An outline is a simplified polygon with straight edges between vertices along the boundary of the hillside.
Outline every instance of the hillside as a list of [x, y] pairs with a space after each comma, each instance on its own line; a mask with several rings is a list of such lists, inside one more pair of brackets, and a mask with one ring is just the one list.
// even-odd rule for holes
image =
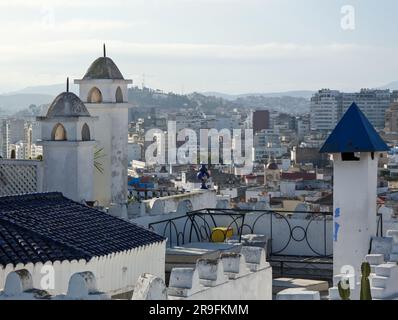
[[227, 94], [216, 92], [203, 92], [202, 94], [206, 96], [211, 96], [221, 98], [228, 100], [235, 100], [239, 98], [243, 98], [252, 96], [269, 97], [285, 97], [287, 96], [297, 98], [301, 98], [310, 99], [311, 97], [315, 92], [316, 91], [302, 90], [298, 90], [296, 91], [275, 92], [265, 93], [257, 93], [235, 94]]
[[0, 115], [7, 115], [14, 114], [19, 111], [23, 110], [27, 108], [32, 104], [37, 105], [41, 105], [50, 103], [54, 98], [54, 96], [43, 94], [11, 94], [9, 95], [0, 95]]

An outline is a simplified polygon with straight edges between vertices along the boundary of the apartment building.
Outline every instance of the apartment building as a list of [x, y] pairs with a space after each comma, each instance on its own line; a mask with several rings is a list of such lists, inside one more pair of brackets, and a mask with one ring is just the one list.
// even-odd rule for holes
[[358, 92], [352, 93], [346, 93], [335, 90], [323, 89], [315, 93], [311, 99], [311, 129], [319, 131], [330, 131], [333, 129], [352, 103], [355, 102], [376, 129], [383, 129], [385, 125], [385, 113], [393, 99], [394, 95], [390, 90], [362, 89]]

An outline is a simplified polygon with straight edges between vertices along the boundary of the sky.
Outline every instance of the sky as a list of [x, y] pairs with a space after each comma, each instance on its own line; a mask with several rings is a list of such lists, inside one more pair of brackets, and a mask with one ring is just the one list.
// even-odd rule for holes
[[398, 23], [398, 0], [183, 0], [0, 0], [0, 94], [29, 86], [46, 85], [64, 82], [67, 76], [73, 79], [81, 79], [93, 60], [102, 54], [102, 44], [106, 43], [108, 56], [115, 61], [125, 78], [133, 79], [134, 84], [179, 93], [215, 91], [233, 94], [255, 92], [270, 92], [294, 90], [315, 90], [323, 88], [331, 88], [350, 91], [365, 87], [376, 87], [398, 80], [398, 43], [397, 39]]

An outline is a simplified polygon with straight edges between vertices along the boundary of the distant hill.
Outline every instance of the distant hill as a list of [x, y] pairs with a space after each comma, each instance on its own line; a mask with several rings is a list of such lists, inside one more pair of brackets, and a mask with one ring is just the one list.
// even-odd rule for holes
[[[11, 94], [38, 94], [45, 95], [56, 96], [60, 93], [65, 91], [66, 89], [66, 85], [65, 83], [63, 84], [54, 84], [50, 85], [34, 86], [27, 87], [23, 89], [14, 92], [8, 93]], [[70, 88], [69, 88], [71, 92], [78, 93], [78, 86], [74, 84], [73, 85], [73, 81], [70, 81]]]
[[[66, 84], [51, 84], [53, 85], [32, 86], [19, 90], [5, 94], [0, 95], [0, 116], [11, 115], [24, 110], [28, 108], [32, 104], [39, 106], [45, 104], [51, 103], [54, 98], [60, 93], [66, 91]], [[78, 86], [70, 82], [70, 91], [78, 94]]]
[[383, 89], [398, 90], [398, 81], [395, 81], [391, 82], [385, 85], [378, 88], [379, 89]]
[[54, 98], [54, 95], [40, 94], [8, 94], [6, 95], [0, 95], [0, 115], [10, 115], [27, 108], [32, 104], [39, 105], [51, 103]]
[[234, 95], [230, 94], [226, 94], [217, 92], [203, 92], [202, 94], [206, 96], [212, 96], [228, 100], [235, 100], [239, 98], [250, 97], [248, 96], [263, 97], [288, 97], [286, 96], [297, 98], [301, 98], [310, 99], [311, 97], [315, 92], [316, 91], [302, 90], [299, 90], [295, 91], [276, 92], [266, 93], [256, 93], [238, 94]]
[[290, 114], [299, 114], [308, 113], [310, 110], [310, 100], [306, 98], [301, 97], [283, 96], [272, 96], [251, 95], [239, 97], [231, 102], [240, 105], [244, 107], [258, 109], [267, 109], [285, 113]]

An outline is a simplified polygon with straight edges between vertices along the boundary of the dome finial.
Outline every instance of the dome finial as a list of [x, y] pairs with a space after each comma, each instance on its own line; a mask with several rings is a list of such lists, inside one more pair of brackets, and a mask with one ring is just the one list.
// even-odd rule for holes
[[69, 92], [69, 77], [67, 77], [66, 88], [66, 92]]
[[104, 42], [103, 47], [103, 54], [105, 58], [106, 56], [106, 47]]

